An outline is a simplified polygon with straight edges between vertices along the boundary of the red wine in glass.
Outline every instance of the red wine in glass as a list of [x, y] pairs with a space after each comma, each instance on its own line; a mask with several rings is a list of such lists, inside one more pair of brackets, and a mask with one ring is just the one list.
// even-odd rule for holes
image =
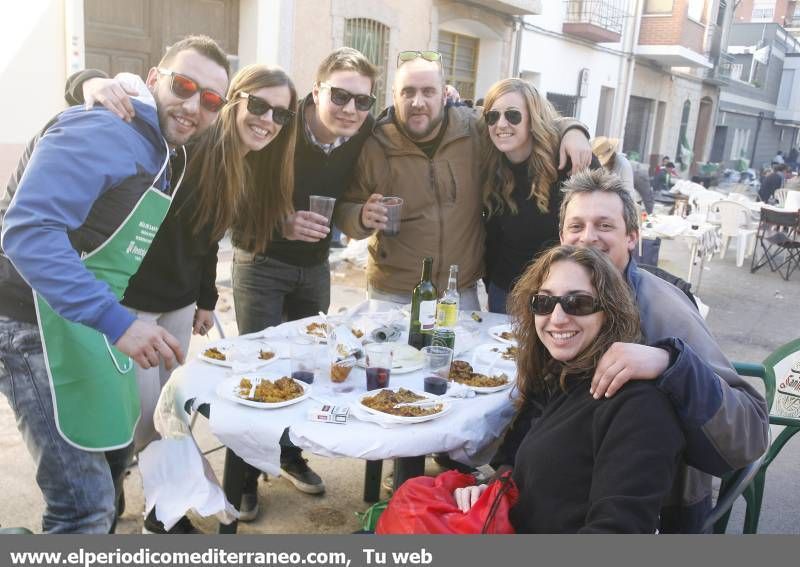
[[367, 386], [367, 390], [374, 390], [388, 387], [390, 373], [389, 369], [377, 367], [366, 368]]
[[314, 380], [314, 372], [300, 370], [292, 372], [292, 378], [303, 382], [308, 384], [312, 384]]

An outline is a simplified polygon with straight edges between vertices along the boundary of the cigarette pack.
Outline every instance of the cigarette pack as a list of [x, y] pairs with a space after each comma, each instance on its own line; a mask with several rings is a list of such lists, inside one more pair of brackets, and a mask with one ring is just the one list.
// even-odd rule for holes
[[312, 421], [341, 424], [346, 424], [349, 414], [349, 407], [345, 406], [335, 406], [328, 404], [324, 404], [320, 409], [312, 410], [308, 412], [308, 419]]

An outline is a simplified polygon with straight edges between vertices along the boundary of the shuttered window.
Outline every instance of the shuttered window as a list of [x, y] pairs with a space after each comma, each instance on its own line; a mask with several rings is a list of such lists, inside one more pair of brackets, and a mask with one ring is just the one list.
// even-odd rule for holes
[[475, 99], [475, 90], [479, 43], [477, 38], [462, 35], [444, 31], [439, 31], [439, 50], [442, 55], [442, 63], [446, 82], [457, 89], [462, 99]]
[[365, 18], [352, 18], [345, 21], [344, 45], [358, 50], [364, 54], [370, 62], [378, 68], [378, 74], [376, 78], [373, 93], [377, 100], [371, 111], [375, 115], [379, 114], [386, 105], [386, 81], [389, 45], [389, 28], [377, 21]]

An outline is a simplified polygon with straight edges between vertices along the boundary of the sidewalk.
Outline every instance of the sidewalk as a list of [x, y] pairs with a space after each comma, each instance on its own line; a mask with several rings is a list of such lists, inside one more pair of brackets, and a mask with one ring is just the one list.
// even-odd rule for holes
[[[700, 297], [711, 308], [707, 321], [723, 350], [732, 360], [759, 361], [780, 344], [800, 335], [800, 278], [796, 273], [793, 280], [785, 282], [777, 275], [763, 269], [750, 275], [747, 262], [742, 268], [735, 267], [735, 254], [730, 250], [723, 261], [716, 257], [705, 266]], [[359, 528], [354, 512], [367, 508], [362, 498], [364, 464], [360, 460], [330, 459], [307, 454], [310, 464], [325, 480], [327, 491], [322, 497], [300, 494], [288, 481], [273, 478], [259, 485], [261, 512], [256, 522], [240, 525], [240, 533], [349, 533]], [[8, 404], [0, 402], [0, 485], [4, 493], [0, 510], [0, 524], [5, 527], [22, 526], [38, 532], [43, 504], [34, 480], [33, 465], [18, 433]], [[800, 534], [800, 491], [796, 491], [796, 471], [800, 469], [800, 440], [792, 439], [769, 469], [759, 532]], [[332, 255], [332, 312], [365, 299], [364, 269], [334, 260], [342, 253], [335, 249]], [[230, 266], [233, 252], [226, 242], [220, 250], [218, 273], [220, 292], [219, 315], [227, 335], [237, 335], [230, 286]], [[141, 530], [143, 503], [140, 475], [134, 468], [126, 481], [127, 509], [118, 526], [119, 533], [137, 533]], [[688, 249], [682, 241], [662, 241], [660, 266], [684, 278], [688, 263]], [[220, 445], [208, 431], [205, 419], [199, 418], [195, 430], [201, 450], [212, 451]], [[222, 474], [224, 450], [216, 450], [207, 457], [219, 478]], [[741, 530], [743, 514], [738, 504], [729, 525], [729, 531]], [[197, 519], [197, 524], [206, 532], [216, 532], [216, 520]], [[208, 339], [194, 336], [188, 356], [194, 356]], [[430, 460], [427, 471], [434, 474], [439, 468]], [[385, 462], [384, 475], [390, 471], [391, 465]]]

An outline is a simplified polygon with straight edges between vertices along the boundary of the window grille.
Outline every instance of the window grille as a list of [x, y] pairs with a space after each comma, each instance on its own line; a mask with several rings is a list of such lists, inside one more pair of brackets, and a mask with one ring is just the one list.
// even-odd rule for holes
[[352, 18], [345, 21], [344, 45], [358, 50], [364, 54], [371, 63], [377, 67], [378, 72], [373, 89], [373, 93], [377, 100], [371, 111], [373, 115], [379, 114], [386, 105], [386, 81], [389, 46], [389, 27], [377, 21], [365, 18]]
[[475, 88], [477, 72], [477, 66], [479, 47], [479, 39], [471, 37], [444, 31], [439, 31], [439, 50], [442, 55], [442, 63], [446, 82], [457, 89], [462, 99], [475, 99]]
[[577, 110], [577, 104], [578, 98], [577, 96], [562, 94], [548, 92], [545, 97], [561, 115], [567, 117], [572, 117], [576, 116]]

